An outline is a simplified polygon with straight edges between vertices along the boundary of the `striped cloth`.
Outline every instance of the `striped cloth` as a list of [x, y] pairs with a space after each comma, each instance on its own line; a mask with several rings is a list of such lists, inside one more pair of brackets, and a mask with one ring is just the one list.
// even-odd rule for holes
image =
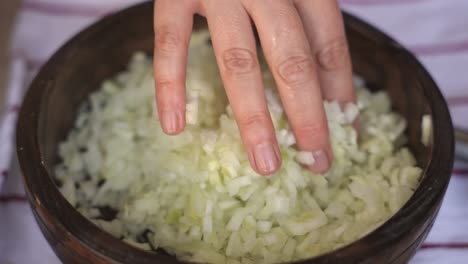
[[[65, 41], [81, 29], [102, 16], [138, 1], [126, 0], [105, 1], [101, 0], [24, 0], [22, 5], [11, 45], [10, 77], [5, 104], [6, 108], [0, 111], [0, 264], [27, 264], [31, 263], [44, 264], [60, 263], [41, 234], [35, 222], [25, 199], [17, 163], [14, 153], [14, 125], [23, 94], [32, 77], [43, 62]], [[468, 64], [468, 0], [341, 0], [342, 8], [376, 25], [394, 37], [414, 52], [429, 70], [439, 84], [449, 103], [455, 124], [468, 129], [468, 75], [466, 71]], [[411, 262], [413, 264], [459, 264], [468, 263], [468, 208], [468, 164], [457, 162], [449, 188], [438, 218], [428, 238]]]

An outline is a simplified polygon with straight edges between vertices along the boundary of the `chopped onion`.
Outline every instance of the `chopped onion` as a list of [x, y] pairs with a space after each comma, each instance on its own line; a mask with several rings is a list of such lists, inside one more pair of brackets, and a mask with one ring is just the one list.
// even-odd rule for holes
[[432, 119], [430, 115], [424, 115], [422, 118], [421, 125], [421, 129], [422, 133], [421, 137], [421, 141], [425, 146], [429, 146], [431, 144], [432, 138]]
[[301, 151], [296, 154], [296, 160], [301, 164], [308, 166], [312, 166], [315, 162], [315, 160], [312, 152], [302, 151]]
[[[59, 149], [59, 155], [63, 161], [54, 171], [62, 184], [61, 191], [69, 202], [99, 227], [130, 244], [145, 250], [161, 248], [183, 260], [204, 263], [221, 263], [236, 264], [289, 262], [319, 255], [351, 243], [381, 225], [403, 206], [417, 187], [422, 173], [410, 151], [404, 147], [406, 122], [400, 115], [391, 111], [389, 96], [385, 92], [372, 93], [364, 88], [366, 82], [355, 76], [357, 102], [345, 104], [344, 109], [336, 102], [324, 102], [334, 157], [332, 169], [324, 176], [312, 173], [305, 167], [313, 165], [315, 161], [312, 152], [298, 151], [295, 147], [296, 141], [290, 129], [271, 75], [262, 63], [267, 102], [275, 128], [283, 162], [280, 171], [268, 178], [255, 173], [247, 158], [231, 108], [227, 103], [212, 49], [207, 43], [208, 32], [193, 34], [188, 60], [187, 83], [186, 129], [180, 135], [166, 136], [154, 118], [157, 114], [153, 91], [152, 60], [142, 53], [137, 53], [129, 64], [128, 70], [103, 83], [101, 89], [91, 95], [88, 101], [82, 106], [74, 127]], [[431, 116], [424, 116], [422, 122], [422, 142], [430, 142]], [[110, 218], [104, 217], [100, 206], [112, 207], [117, 213]], [[358, 115], [362, 131], [359, 138], [353, 124]], [[137, 239], [146, 236], [147, 243]]]

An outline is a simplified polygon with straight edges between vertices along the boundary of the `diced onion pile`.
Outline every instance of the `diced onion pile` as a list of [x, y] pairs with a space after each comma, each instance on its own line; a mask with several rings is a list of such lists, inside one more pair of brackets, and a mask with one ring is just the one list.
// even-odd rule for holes
[[[417, 188], [421, 173], [411, 152], [405, 146], [405, 120], [391, 109], [389, 98], [385, 92], [372, 93], [365, 89], [362, 80], [356, 79], [358, 103], [346, 105], [343, 111], [336, 102], [323, 102], [327, 114], [334, 156], [333, 166], [326, 176], [315, 174], [303, 168], [302, 164], [314, 164], [313, 155], [296, 150], [294, 137], [290, 130], [271, 76], [262, 62], [267, 99], [279, 142], [283, 161], [281, 169], [271, 177], [260, 176], [253, 171], [244, 152], [238, 129], [226, 99], [212, 50], [207, 41], [207, 32], [200, 32], [192, 36], [188, 64], [187, 89], [187, 128], [178, 136], [165, 136], [157, 121], [151, 60], [142, 53], [136, 54], [130, 62], [128, 70], [103, 83], [101, 89], [91, 95], [88, 101], [82, 106], [74, 128], [60, 146], [59, 153], [62, 161], [56, 168], [56, 175], [61, 184], [61, 191], [70, 203], [97, 225], [113, 235], [135, 246], [149, 250], [161, 248], [183, 260], [206, 263], [275, 263], [308, 258], [333, 250], [358, 239], [382, 224], [401, 208]], [[359, 114], [361, 129], [359, 137], [351, 124]]]

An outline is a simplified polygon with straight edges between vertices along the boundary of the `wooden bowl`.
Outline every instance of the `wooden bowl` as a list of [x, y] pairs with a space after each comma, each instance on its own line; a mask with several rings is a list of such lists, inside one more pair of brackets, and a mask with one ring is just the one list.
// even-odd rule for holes
[[[63, 140], [72, 126], [79, 104], [106, 79], [124, 69], [134, 51], [141, 50], [151, 53], [153, 48], [152, 13], [152, 2], [146, 2], [105, 18], [81, 32], [67, 43], [46, 63], [33, 82], [25, 98], [20, 114], [17, 130], [17, 150], [24, 177], [26, 191], [35, 217], [44, 235], [60, 259], [65, 263], [129, 263], [134, 264], [179, 263], [175, 258], [163, 252], [156, 254], [137, 249], [113, 237], [93, 224], [80, 214], [64, 199], [54, 182], [53, 168], [57, 161], [58, 144]], [[299, 263], [406, 263], [419, 247], [431, 228], [440, 206], [449, 181], [453, 160], [453, 130], [447, 106], [438, 88], [425, 69], [408, 51], [380, 31], [352, 16], [345, 14], [346, 28], [355, 72], [364, 77], [372, 89], [386, 89], [392, 98], [393, 108], [408, 119], [409, 146], [416, 156], [419, 164], [424, 170], [424, 176], [418, 189], [404, 207], [381, 227], [352, 244], [334, 251]], [[425, 114], [432, 114], [433, 128], [432, 147], [425, 147], [421, 142], [421, 117]], [[206, 22], [199, 17], [195, 18], [195, 29], [206, 28]]]

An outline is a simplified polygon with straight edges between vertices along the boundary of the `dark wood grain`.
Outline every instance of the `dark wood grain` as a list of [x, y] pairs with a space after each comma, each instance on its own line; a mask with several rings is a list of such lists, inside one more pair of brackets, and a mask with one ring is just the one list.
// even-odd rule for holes
[[[153, 44], [152, 19], [152, 3], [144, 3], [107, 17], [83, 31], [63, 46], [43, 67], [33, 82], [25, 98], [21, 111], [17, 129], [17, 149], [28, 197], [35, 217], [44, 235], [63, 263], [123, 263], [138, 264], [161, 263], [180, 263], [174, 258], [162, 252], [157, 254], [140, 250], [124, 243], [101, 230], [78, 213], [59, 192], [53, 180], [53, 167], [57, 160], [57, 144], [64, 139], [75, 119], [78, 105], [107, 78], [124, 69], [131, 55], [139, 49], [151, 54]], [[336, 251], [302, 262], [311, 264], [340, 263], [406, 263], [415, 252], [431, 228], [447, 187], [453, 162], [453, 130], [446, 104], [439, 90], [427, 72], [413, 56], [392, 39], [365, 23], [345, 13], [346, 29], [355, 71], [366, 79], [373, 88], [387, 90], [391, 96], [394, 109], [406, 117], [408, 125], [409, 146], [416, 155], [419, 165], [425, 169], [424, 177], [418, 189], [406, 205], [393, 217], [381, 227], [358, 241]], [[432, 114], [434, 128], [433, 147], [428, 148], [421, 144], [421, 117], [425, 114]], [[195, 17], [195, 29], [206, 28], [206, 22], [199, 17]]]

